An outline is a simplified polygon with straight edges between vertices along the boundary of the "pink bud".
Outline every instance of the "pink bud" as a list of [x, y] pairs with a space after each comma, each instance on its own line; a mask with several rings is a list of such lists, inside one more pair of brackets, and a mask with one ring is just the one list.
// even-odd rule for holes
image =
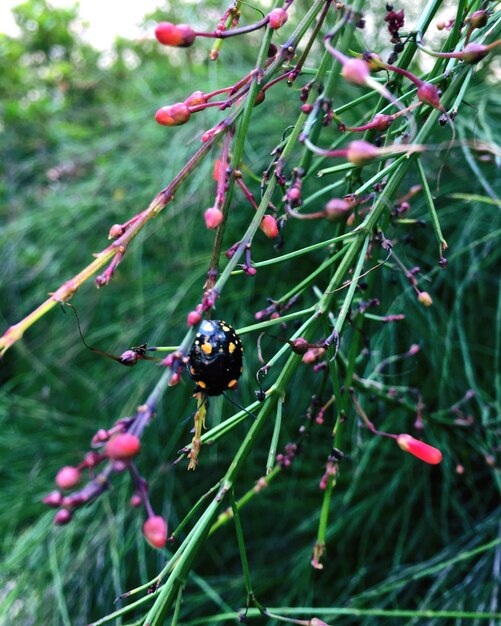
[[486, 10], [480, 10], [473, 12], [468, 21], [473, 28], [479, 28], [483, 27], [487, 24], [488, 18], [488, 14]]
[[348, 160], [355, 165], [362, 165], [380, 155], [379, 151], [377, 147], [363, 140], [355, 140], [348, 145], [347, 154]]
[[333, 221], [341, 218], [346, 217], [347, 213], [351, 208], [351, 204], [345, 200], [342, 199], [332, 198], [326, 205], [324, 209], [325, 215], [327, 219]]
[[269, 238], [274, 238], [278, 237], [279, 233], [277, 221], [272, 215], [265, 215], [262, 219], [260, 226], [265, 235]]
[[53, 491], [43, 498], [42, 502], [52, 508], [58, 508], [61, 504], [63, 498], [61, 493], [57, 491]]
[[155, 115], [155, 119], [159, 124], [167, 126], [175, 126], [184, 124], [190, 119], [191, 114], [185, 103], [177, 103], [172, 105], [163, 107], [158, 110]]
[[160, 516], [152, 516], [146, 520], [143, 526], [143, 533], [148, 542], [154, 547], [161, 548], [165, 546], [167, 539], [167, 533], [168, 531], [166, 521]]
[[201, 314], [197, 311], [196, 310], [190, 312], [187, 317], [187, 325], [191, 327], [196, 326], [200, 323], [202, 318]]
[[269, 21], [269, 27], [274, 30], [278, 29], [286, 23], [288, 19], [288, 14], [284, 9], [280, 8], [276, 8], [271, 11], [268, 15]]
[[80, 470], [76, 467], [70, 466], [65, 466], [59, 470], [56, 476], [55, 481], [57, 485], [60, 489], [70, 489], [76, 486], [79, 482], [81, 478], [81, 474]]
[[343, 64], [342, 75], [349, 83], [360, 85], [364, 85], [370, 74], [369, 66], [365, 60], [356, 58], [350, 58]]
[[108, 457], [114, 460], [127, 460], [139, 453], [141, 445], [138, 437], [129, 433], [122, 433], [111, 439], [106, 445], [105, 452]]
[[440, 101], [440, 93], [437, 87], [431, 83], [427, 83], [423, 82], [417, 89], [417, 96], [420, 101], [429, 105], [443, 112], [444, 109]]
[[308, 351], [310, 344], [305, 338], [299, 337], [290, 342], [290, 346], [293, 352], [300, 355], [304, 355]]
[[192, 45], [196, 38], [196, 33], [188, 25], [182, 24], [177, 25], [167, 22], [160, 22], [155, 29], [155, 36], [159, 42], [164, 45], [176, 47], [188, 47]]
[[132, 495], [130, 501], [131, 506], [135, 508], [139, 507], [142, 503], [142, 499], [140, 495], [136, 493]]
[[115, 239], [120, 236], [124, 234], [125, 230], [123, 226], [120, 224], [115, 224], [110, 228], [108, 236], [109, 241], [110, 240]]
[[401, 449], [415, 456], [421, 460], [432, 465], [439, 464], [442, 460], [443, 456], [440, 450], [415, 438], [407, 434], [399, 434], [396, 440]]
[[463, 50], [460, 56], [466, 64], [474, 64], [478, 62], [484, 58], [489, 52], [489, 48], [481, 44], [475, 43], [469, 43]]
[[72, 517], [72, 515], [70, 511], [66, 509], [60, 509], [56, 514], [54, 519], [54, 523], [57, 525], [64, 525], [70, 522]]
[[132, 350], [127, 350], [121, 354], [119, 358], [120, 363], [127, 366], [132, 366], [136, 364], [139, 359], [139, 357], [136, 351]]
[[208, 229], [214, 229], [218, 227], [224, 221], [224, 216], [221, 210], [215, 207], [211, 207], [206, 210], [204, 214], [205, 223]]
[[393, 123], [394, 119], [393, 116], [377, 113], [371, 123], [373, 129], [381, 132], [389, 128], [389, 126]]
[[321, 357], [322, 357], [325, 352], [325, 348], [311, 348], [307, 350], [302, 359], [303, 363], [310, 364], [314, 363]]

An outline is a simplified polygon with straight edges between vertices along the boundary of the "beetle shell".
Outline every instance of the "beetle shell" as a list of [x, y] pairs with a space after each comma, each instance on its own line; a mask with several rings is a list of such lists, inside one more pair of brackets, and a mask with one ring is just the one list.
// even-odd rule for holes
[[242, 360], [243, 356], [243, 349], [241, 341], [233, 328], [223, 320], [204, 320], [200, 326], [188, 356], [188, 369], [191, 377], [197, 384], [195, 392], [202, 392], [210, 396], [217, 396], [230, 389], [234, 389], [243, 370]]

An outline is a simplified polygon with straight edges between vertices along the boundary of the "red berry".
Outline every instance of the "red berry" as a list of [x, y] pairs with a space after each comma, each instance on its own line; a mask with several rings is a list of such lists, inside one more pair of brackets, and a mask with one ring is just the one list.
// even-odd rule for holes
[[57, 485], [60, 489], [70, 489], [76, 486], [79, 482], [81, 478], [81, 474], [80, 470], [76, 467], [70, 466], [65, 466], [59, 470], [56, 476], [55, 481]]
[[146, 520], [143, 526], [143, 533], [148, 542], [154, 547], [161, 548], [165, 546], [167, 539], [167, 533], [168, 531], [166, 521], [160, 516], [152, 516]]
[[155, 36], [160, 43], [164, 45], [176, 47], [188, 47], [192, 45], [196, 38], [196, 34], [190, 26], [183, 24], [176, 25], [168, 22], [160, 22], [155, 29]]
[[440, 93], [437, 87], [430, 83], [422, 83], [417, 90], [417, 96], [420, 101], [429, 105], [443, 112], [444, 109], [440, 101]]
[[123, 433], [117, 435], [108, 442], [105, 448], [105, 452], [108, 457], [114, 460], [127, 460], [139, 453], [141, 445], [138, 437], [129, 433]]

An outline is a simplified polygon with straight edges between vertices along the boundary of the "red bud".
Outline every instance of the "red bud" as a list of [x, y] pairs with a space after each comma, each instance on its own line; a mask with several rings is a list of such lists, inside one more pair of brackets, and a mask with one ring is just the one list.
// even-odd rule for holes
[[272, 215], [265, 215], [262, 219], [260, 226], [265, 235], [269, 238], [274, 238], [278, 237], [279, 233], [277, 221]]
[[123, 433], [117, 435], [108, 442], [105, 448], [105, 452], [108, 457], [114, 460], [127, 460], [139, 453], [141, 445], [138, 437], [129, 433]]
[[196, 326], [200, 323], [202, 318], [201, 314], [197, 311], [196, 310], [190, 312], [187, 317], [187, 325], [191, 327]]
[[166, 521], [160, 516], [152, 516], [146, 520], [143, 526], [143, 533], [148, 542], [154, 547], [161, 548], [165, 546], [167, 539], [167, 533], [168, 531]]
[[443, 456], [440, 450], [415, 438], [407, 434], [399, 434], [396, 440], [401, 449], [415, 456], [425, 462], [433, 465], [438, 464], [442, 461]]
[[188, 25], [182, 24], [177, 25], [167, 22], [160, 22], [155, 29], [155, 36], [160, 43], [164, 45], [178, 47], [188, 47], [192, 45], [196, 38], [196, 33]]
[[276, 8], [271, 11], [268, 16], [269, 20], [269, 27], [272, 29], [278, 29], [286, 23], [288, 19], [288, 14], [284, 9], [280, 8]]
[[159, 124], [167, 126], [174, 126], [181, 125], [187, 122], [191, 115], [190, 111], [185, 103], [177, 103], [172, 105], [163, 107], [158, 110], [155, 115], [155, 119]]
[[60, 489], [70, 489], [76, 486], [79, 482], [81, 478], [81, 474], [80, 470], [76, 467], [70, 466], [65, 466], [59, 470], [56, 476], [55, 481], [57, 485]]
[[445, 111], [440, 101], [440, 94], [438, 88], [434, 85], [430, 83], [422, 83], [417, 90], [417, 96], [420, 101], [425, 103], [441, 111]]
[[201, 105], [207, 103], [207, 96], [201, 91], [194, 91], [183, 103], [188, 107], [192, 107]]
[[489, 47], [474, 42], [469, 44], [462, 50], [461, 57], [465, 63], [470, 64], [474, 64], [478, 62], [484, 58], [489, 52]]

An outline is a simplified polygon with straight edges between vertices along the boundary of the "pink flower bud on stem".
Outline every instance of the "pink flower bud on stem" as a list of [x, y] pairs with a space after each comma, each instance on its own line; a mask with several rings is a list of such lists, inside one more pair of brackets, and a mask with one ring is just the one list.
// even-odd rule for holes
[[54, 524], [59, 525], [63, 525], [67, 524], [71, 521], [72, 517], [72, 513], [69, 510], [65, 509], [60, 509], [56, 514], [54, 520]]
[[207, 229], [215, 229], [220, 226], [224, 219], [224, 216], [221, 210], [215, 207], [212, 207], [205, 210], [204, 217]]
[[166, 545], [168, 529], [166, 523], [162, 516], [153, 515], [146, 520], [143, 526], [143, 533], [148, 542], [154, 547], [158, 548], [162, 548]]
[[122, 433], [112, 438], [106, 445], [105, 452], [108, 457], [113, 460], [128, 460], [139, 453], [141, 446], [139, 438], [135, 435], [128, 433]]
[[282, 8], [276, 8], [271, 11], [268, 15], [268, 24], [271, 29], [276, 30], [282, 27], [286, 23], [288, 19], [288, 15], [286, 11]]
[[415, 456], [426, 463], [434, 465], [439, 464], [442, 460], [443, 456], [440, 450], [413, 437], [407, 434], [401, 434], [397, 436], [396, 441], [401, 449]]
[[55, 481], [57, 485], [60, 489], [71, 489], [77, 485], [80, 481], [81, 477], [81, 472], [77, 467], [69, 466], [65, 466], [59, 470], [56, 476]]

